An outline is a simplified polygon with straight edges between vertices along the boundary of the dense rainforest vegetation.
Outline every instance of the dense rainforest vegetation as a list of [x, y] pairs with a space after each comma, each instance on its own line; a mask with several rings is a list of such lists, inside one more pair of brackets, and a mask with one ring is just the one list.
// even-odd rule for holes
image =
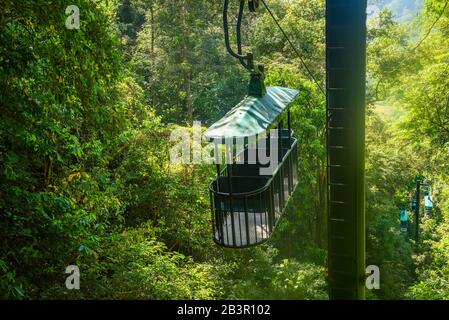
[[[266, 83], [300, 89], [300, 97], [292, 108], [293, 126], [297, 135], [300, 183], [272, 239], [261, 246], [240, 250], [220, 249], [211, 239], [208, 184], [214, 175], [213, 165], [174, 165], [169, 162], [170, 132], [177, 127], [189, 127], [195, 119], [207, 128], [245, 96], [248, 74], [225, 52], [221, 22], [222, 1], [198, 0], [21, 0], [2, 0], [0, 7], [0, 182], [0, 299], [327, 299], [326, 262], [326, 192], [325, 99], [264, 9], [244, 20], [244, 41], [267, 68]], [[367, 156], [366, 163], [367, 193], [367, 265], [379, 265], [381, 274], [381, 289], [367, 292], [370, 299], [449, 299], [449, 9], [448, 0], [425, 0], [418, 12], [403, 20], [386, 7], [368, 20], [367, 77]], [[325, 0], [268, 1], [316, 79], [325, 86]], [[409, 205], [417, 176], [431, 179], [435, 206], [431, 217], [423, 220], [419, 246], [399, 229], [399, 206]], [[64, 285], [66, 265], [76, 264], [81, 270], [81, 290], [67, 290]], [[71, 31], [64, 26], [67, 5], [80, 7], [80, 29]], [[238, 12], [234, 1], [231, 9]]]

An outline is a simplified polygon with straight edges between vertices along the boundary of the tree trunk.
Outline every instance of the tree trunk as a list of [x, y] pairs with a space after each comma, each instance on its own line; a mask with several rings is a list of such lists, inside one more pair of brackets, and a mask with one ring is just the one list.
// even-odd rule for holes
[[181, 8], [181, 20], [183, 39], [183, 43], [181, 51], [182, 59], [183, 71], [184, 89], [186, 94], [185, 103], [187, 111], [187, 122], [189, 125], [193, 125], [193, 109], [191, 93], [191, 80], [190, 67], [188, 53], [188, 45], [187, 40], [189, 35], [188, 34], [187, 17], [188, 13], [186, 7], [186, 0], [183, 0]]
[[[154, 5], [154, 1], [150, 1], [150, 9], [149, 7], [150, 12], [150, 16], [151, 36], [150, 52], [151, 60], [151, 68], [154, 73], [155, 67], [155, 32]], [[156, 105], [157, 99], [156, 101], [156, 96], [153, 89], [152, 91], [151, 100], [152, 109], [154, 110], [156, 109]]]

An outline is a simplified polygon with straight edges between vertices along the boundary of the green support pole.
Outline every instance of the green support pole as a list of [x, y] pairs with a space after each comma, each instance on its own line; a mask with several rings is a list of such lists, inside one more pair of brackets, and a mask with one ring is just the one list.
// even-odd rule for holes
[[366, 0], [326, 0], [326, 51], [327, 131], [328, 167], [328, 274], [330, 299], [365, 299], [365, 163], [365, 95], [366, 59]]

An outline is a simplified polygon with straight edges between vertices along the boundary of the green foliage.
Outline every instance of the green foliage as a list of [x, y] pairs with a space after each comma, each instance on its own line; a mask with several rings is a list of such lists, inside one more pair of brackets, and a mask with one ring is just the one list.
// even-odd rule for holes
[[319, 300], [328, 299], [327, 292], [327, 285], [325, 281], [325, 272], [324, 268], [316, 265], [306, 263], [302, 263], [292, 260], [284, 259], [281, 263], [277, 265], [277, 269], [274, 277], [272, 280], [273, 290], [271, 294], [274, 299], [308, 299]]
[[368, 21], [367, 43], [368, 41], [367, 54], [368, 58], [367, 63], [368, 93], [368, 102], [371, 103], [387, 99], [397, 87], [395, 85], [404, 71], [413, 68], [414, 64], [409, 60], [413, 58], [408, 50], [409, 34], [410, 27], [406, 25], [396, 22], [390, 9], [385, 9], [379, 13], [379, 16]]
[[0, 252], [5, 274], [1, 279], [10, 290], [5, 292], [6, 296], [16, 296], [19, 291], [27, 297], [38, 295], [44, 283], [55, 279], [55, 272], [74, 261], [81, 248], [89, 249], [97, 244], [101, 234], [115, 229], [120, 222], [123, 206], [116, 194], [120, 191], [120, 185], [111, 184], [112, 177], [105, 167], [109, 160], [108, 155], [114, 143], [113, 137], [131, 125], [131, 119], [126, 118], [126, 112], [139, 111], [133, 104], [117, 103], [119, 94], [127, 95], [122, 86], [132, 85], [132, 79], [127, 79], [121, 65], [121, 59], [115, 48], [118, 42], [104, 4], [81, 1], [74, 2], [85, 9], [80, 33], [65, 29], [65, 3], [60, 3], [56, 6], [45, 4], [36, 8], [32, 1], [22, 1], [19, 6], [8, 2], [2, 7], [1, 34], [0, 82], [3, 91], [0, 102], [3, 114], [0, 121], [1, 153], [0, 174], [1, 186], [0, 209], [2, 213], [1, 233], [3, 237]]
[[209, 1], [184, 0], [180, 1], [156, 1], [148, 1], [147, 19], [138, 35], [132, 62], [140, 83], [145, 90], [145, 97], [147, 102], [165, 122], [191, 125], [193, 120], [199, 120], [204, 123], [211, 124], [237, 103], [245, 93], [245, 79], [242, 68], [226, 54], [222, 39], [221, 20], [216, 18], [218, 13], [221, 9], [220, 3]]
[[414, 265], [411, 256], [413, 252], [412, 243], [408, 240], [408, 236], [401, 233], [399, 229], [399, 220], [400, 206], [405, 204], [408, 209], [409, 203], [409, 191], [413, 189], [414, 175], [416, 171], [416, 160], [412, 151], [407, 146], [397, 147], [402, 144], [395, 131], [381, 118], [376, 114], [372, 114], [367, 120], [366, 182], [367, 186], [367, 206], [366, 210], [367, 222], [367, 265], [377, 265], [381, 271], [381, 287], [379, 291], [374, 292], [375, 297], [383, 299], [393, 299], [402, 298], [405, 291], [412, 279]]
[[123, 231], [121, 234], [116, 234], [103, 240], [99, 245], [96, 253], [80, 256], [77, 262], [82, 274], [82, 281], [81, 290], [77, 291], [61, 290], [61, 286], [54, 286], [46, 291], [42, 298], [65, 297], [71, 299], [210, 299], [216, 296], [220, 289], [217, 284], [217, 278], [214, 265], [206, 263], [196, 263], [191, 259], [177, 252], [169, 252], [164, 244], [156, 240], [154, 228], [147, 223], [140, 227]]
[[[303, 59], [316, 78], [323, 84], [325, 79], [325, 65], [324, 61], [325, 43], [325, 0], [310, 1], [306, 0], [297, 0], [295, 1], [277, 1], [270, 3], [274, 13], [281, 21], [282, 26], [295, 46], [299, 51]], [[298, 58], [274, 23], [271, 17], [262, 9], [260, 15], [256, 15], [255, 21], [250, 21], [251, 24], [247, 27], [250, 31], [248, 38], [254, 48], [256, 58], [260, 56], [263, 62], [267, 64], [269, 70], [273, 64], [278, 64], [282, 66], [289, 66], [289, 70], [294, 70], [296, 74], [301, 74], [305, 79], [310, 77], [301, 62]]]
[[278, 261], [278, 251], [264, 244], [263, 246], [250, 249], [244, 249], [231, 257], [227, 257], [228, 262], [234, 260], [230, 265], [230, 269], [228, 276], [233, 281], [227, 281], [224, 286], [224, 292], [225, 296], [234, 299], [327, 299], [327, 286], [323, 267], [315, 264], [300, 262], [295, 259], [285, 259]]

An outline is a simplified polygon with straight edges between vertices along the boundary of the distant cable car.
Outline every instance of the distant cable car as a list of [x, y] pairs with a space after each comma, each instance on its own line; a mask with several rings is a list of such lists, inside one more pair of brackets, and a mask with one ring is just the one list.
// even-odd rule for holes
[[427, 216], [431, 216], [433, 207], [433, 200], [431, 195], [429, 194], [425, 196], [424, 197], [424, 201], [425, 215]]
[[415, 211], [417, 206], [417, 203], [415, 198], [413, 201], [412, 199], [411, 207], [412, 211]]
[[407, 232], [408, 228], [409, 219], [408, 214], [408, 213], [405, 209], [401, 209], [400, 216], [400, 230], [403, 232]]

